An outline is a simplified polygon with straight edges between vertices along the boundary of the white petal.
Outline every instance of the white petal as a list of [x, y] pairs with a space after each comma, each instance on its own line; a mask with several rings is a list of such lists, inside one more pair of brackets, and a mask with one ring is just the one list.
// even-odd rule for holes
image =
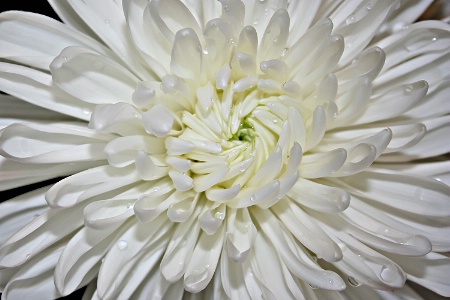
[[201, 76], [202, 60], [202, 51], [200, 42], [198, 37], [192, 29], [188, 28], [187, 29], [183, 29], [177, 32], [175, 38], [171, 56], [171, 70], [173, 74], [182, 78], [191, 79], [199, 78]]
[[134, 211], [139, 220], [143, 222], [147, 222], [153, 220], [172, 205], [176, 203], [180, 202], [187, 198], [192, 198], [192, 195], [187, 193], [184, 194], [176, 192], [173, 192], [173, 187], [167, 186], [161, 188], [155, 187], [151, 189], [149, 193], [141, 195], [138, 199], [134, 205]]
[[280, 220], [286, 227], [302, 244], [313, 252], [319, 257], [327, 261], [332, 262], [340, 260], [342, 257], [342, 252], [338, 246], [317, 224], [311, 217], [289, 199], [284, 199], [272, 207], [274, 213], [278, 216]]
[[33, 128], [17, 124], [13, 124], [2, 130], [0, 141], [0, 152], [4, 157], [22, 162], [33, 163], [63, 163], [80, 161], [101, 160], [105, 158], [103, 153], [104, 141], [85, 137], [67, 132], [63, 130], [50, 132]]
[[170, 282], [175, 282], [182, 278], [191, 258], [195, 246], [200, 232], [200, 228], [197, 220], [196, 215], [192, 215], [187, 221], [178, 225], [172, 234], [171, 239], [167, 247], [164, 255], [161, 261], [160, 268], [162, 276]]
[[134, 222], [129, 228], [124, 229], [123, 233], [118, 239], [114, 247], [110, 248], [101, 266], [98, 276], [98, 296], [101, 298], [114, 298], [124, 288], [127, 281], [125, 279], [131, 272], [135, 264], [146, 264], [144, 270], [139, 269], [138, 275], [142, 281], [145, 276], [158, 260], [166, 243], [168, 242], [168, 238], [163, 236], [172, 228], [165, 217], [161, 217], [154, 220], [151, 225], [138, 222]]
[[120, 200], [114, 199], [115, 200], [110, 199], [106, 200], [96, 201], [89, 204], [85, 207], [83, 211], [85, 224], [86, 226], [97, 230], [101, 230], [108, 229], [111, 227], [117, 227], [118, 224], [121, 224], [126, 221], [129, 217], [133, 216], [133, 200], [127, 199]]
[[102, 45], [96, 41], [76, 31], [69, 28], [57, 21], [48, 17], [41, 15], [24, 12], [6, 12], [1, 15], [0, 20], [0, 39], [2, 46], [0, 50], [0, 57], [33, 67], [48, 70], [51, 62], [63, 49], [69, 46], [79, 46], [94, 50], [106, 56], [114, 55]]
[[[0, 126], [6, 125], [4, 127], [13, 123], [26, 122], [27, 120], [34, 121], [44, 120], [61, 121], [67, 121], [71, 119], [69, 117], [59, 113], [33, 105], [15, 97], [8, 95], [0, 94], [0, 112], [1, 122]], [[8, 125], [8, 120], [11, 120]]]
[[102, 1], [79, 2], [70, 0], [69, 3], [72, 8], [83, 21], [128, 65], [135, 74], [142, 78], [149, 78], [153, 79], [149, 72], [141, 65], [141, 60], [138, 52], [137, 52], [128, 30], [123, 30], [126, 25], [123, 8], [121, 4], [116, 2], [112, 5], [109, 3]]
[[350, 195], [344, 190], [317, 183], [304, 179], [299, 179], [297, 182], [287, 194], [292, 200], [305, 206], [321, 212], [337, 213], [345, 210], [350, 205]]
[[90, 103], [86, 103], [67, 93], [54, 86], [51, 76], [46, 73], [19, 65], [9, 64], [0, 62], [0, 88], [2, 91], [17, 97], [35, 105], [42, 107], [84, 120], [89, 120], [91, 112], [94, 106]]
[[56, 210], [51, 210], [36, 218], [30, 223], [17, 232], [4, 243], [0, 249], [1, 258], [0, 261], [0, 266], [5, 267], [13, 267], [23, 264], [30, 259], [34, 257], [38, 257], [42, 251], [69, 235], [82, 225], [82, 206], [71, 208], [66, 211]]
[[53, 79], [57, 86], [68, 93], [86, 102], [96, 104], [105, 103], [130, 102], [137, 82], [140, 81], [133, 74], [119, 64], [96, 52], [78, 47], [66, 47], [52, 62], [50, 66]]
[[408, 279], [421, 285], [445, 297], [450, 297], [450, 289], [447, 278], [450, 271], [450, 259], [446, 256], [432, 252], [423, 257], [412, 257], [414, 258], [397, 255], [390, 255], [405, 271], [408, 275]]
[[62, 176], [67, 176], [84, 170], [98, 166], [100, 162], [85, 162], [53, 164], [34, 164], [22, 163], [10, 160], [0, 157], [0, 164], [1, 168], [0, 173], [0, 189], [2, 191], [13, 188], [27, 185], [32, 183], [41, 182], [45, 180]]
[[144, 126], [147, 132], [156, 135], [157, 137], [161, 137], [167, 135], [171, 131], [174, 119], [173, 115], [170, 112], [165, 106], [158, 104], [142, 114]]
[[234, 262], [239, 263], [246, 261], [252, 250], [257, 234], [257, 230], [250, 216], [248, 209], [244, 208], [243, 209], [231, 210], [229, 214], [227, 214], [227, 224], [226, 245], [227, 254]]
[[187, 291], [195, 293], [204, 289], [213, 277], [221, 252], [224, 239], [224, 230], [225, 226], [221, 226], [214, 235], [208, 235], [203, 232], [200, 236], [196, 246], [193, 252], [192, 257], [187, 267], [184, 277], [184, 284]]
[[345, 187], [348, 191], [357, 195], [363, 196], [378, 202], [400, 210], [411, 212], [420, 215], [426, 215], [438, 218], [448, 218], [450, 214], [448, 207], [448, 203], [450, 195], [450, 187], [436, 180], [420, 177], [404, 175], [378, 173], [365, 171], [352, 176], [341, 179], [348, 185]]
[[60, 245], [49, 249], [48, 249], [32, 260], [15, 274], [11, 279], [3, 292], [3, 298], [14, 299], [25, 299], [32, 295], [38, 299], [49, 300], [57, 298], [61, 296], [56, 289], [53, 279], [53, 270], [60, 255], [63, 247]]
[[114, 232], [117, 228], [113, 227], [108, 230], [95, 230], [85, 227], [75, 234], [65, 246], [64, 250], [61, 255], [56, 266], [54, 277], [56, 287], [62, 295], [66, 295], [70, 294], [97, 275], [99, 268], [97, 264], [106, 253], [116, 238]]
[[136, 173], [134, 168], [122, 168], [120, 169], [109, 166], [102, 166], [100, 167], [88, 169], [64, 179], [55, 184], [46, 194], [46, 199], [49, 205], [56, 208], [65, 207], [71, 207], [77, 203], [98, 195], [108, 192], [110, 192], [132, 183], [138, 182], [140, 179]]
[[[347, 15], [346, 24], [337, 27], [334, 33], [344, 36], [346, 47], [340, 63], [341, 65], [345, 65], [364, 49], [377, 32], [379, 27], [384, 23], [386, 19], [393, 10], [395, 6], [400, 1], [379, 1], [374, 3], [372, 9], [368, 10], [366, 9], [366, 5], [360, 5], [352, 14]], [[367, 26], [367, 24], [371, 24], [371, 26]]]
[[284, 50], [289, 34], [290, 17], [287, 11], [283, 9], [279, 9], [274, 13], [269, 22], [264, 32], [258, 52], [258, 56], [260, 60], [266, 60], [271, 58], [275, 58], [280, 56]]
[[49, 187], [44, 187], [21, 195], [3, 202], [0, 205], [0, 218], [1, 222], [0, 225], [2, 229], [0, 232], [0, 244], [3, 244], [9, 237], [35, 218], [44, 213], [48, 208], [45, 201], [44, 195]]

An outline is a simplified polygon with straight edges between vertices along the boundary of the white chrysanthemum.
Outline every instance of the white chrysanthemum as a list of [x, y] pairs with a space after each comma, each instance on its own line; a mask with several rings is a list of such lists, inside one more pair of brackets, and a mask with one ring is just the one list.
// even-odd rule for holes
[[0, 15], [0, 89], [13, 96], [1, 96], [0, 186], [4, 190], [60, 176], [69, 177], [0, 204], [0, 284], [4, 299], [53, 299], [87, 285], [86, 299], [228, 299], [421, 299], [406, 283], [407, 279], [444, 296], [450, 296], [450, 258], [437, 252], [450, 252], [450, 162], [431, 158], [450, 152], [447, 136], [450, 129], [450, 25], [437, 21], [413, 22], [432, 1], [352, 0], [345, 1], [221, 0], [72, 0], [66, 1], [48, 0], [67, 25], [42, 16], [23, 12], [7, 12]]

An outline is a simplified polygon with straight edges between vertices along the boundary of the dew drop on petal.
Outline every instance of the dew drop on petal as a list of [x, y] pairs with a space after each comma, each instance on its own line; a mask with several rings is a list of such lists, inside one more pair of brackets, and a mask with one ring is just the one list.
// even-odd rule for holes
[[117, 248], [120, 250], [125, 250], [127, 248], [128, 244], [126, 241], [122, 240], [121, 240], [117, 242]]
[[349, 16], [346, 20], [346, 24], [349, 25], [355, 22], [355, 20], [356, 20], [354, 15], [353, 14]]
[[391, 282], [395, 280], [396, 274], [396, 272], [390, 268], [386, 266], [383, 266], [383, 267], [381, 270], [380, 276], [383, 280], [387, 282]]
[[83, 108], [82, 111], [83, 114], [86, 115], [87, 115], [91, 114], [91, 110], [87, 108]]
[[217, 220], [218, 219], [223, 220], [225, 216], [223, 212], [216, 212], [214, 216]]

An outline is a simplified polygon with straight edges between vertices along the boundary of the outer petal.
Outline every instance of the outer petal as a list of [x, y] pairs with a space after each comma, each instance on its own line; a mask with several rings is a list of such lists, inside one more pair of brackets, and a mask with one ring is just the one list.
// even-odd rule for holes
[[59, 244], [59, 245], [51, 247], [47, 249], [36, 257], [32, 259], [17, 272], [11, 279], [3, 292], [2, 298], [7, 299], [26, 299], [33, 295], [36, 299], [49, 300], [55, 299], [61, 296], [56, 289], [53, 279], [53, 274], [54, 268], [63, 248], [64, 244]]
[[0, 232], [0, 244], [2, 244], [13, 234], [37, 217], [46, 211], [48, 208], [46, 204], [44, 195], [49, 187], [44, 187], [8, 200], [0, 204], [0, 226], [2, 229]]
[[0, 42], [2, 46], [0, 48], [0, 57], [33, 67], [48, 70], [51, 62], [63, 49], [69, 46], [79, 46], [94, 50], [108, 57], [114, 56], [112, 52], [95, 40], [67, 27], [59, 22], [46, 16], [24, 12], [5, 12], [0, 15]]
[[66, 93], [54, 85], [51, 75], [43, 72], [22, 66], [0, 62], [0, 90], [14, 96], [36, 105], [39, 106], [84, 120], [88, 120], [93, 109], [93, 105], [82, 101]]
[[123, 1], [111, 2], [106, 0], [80, 1], [76, 1], [70, 0], [69, 3], [73, 9], [94, 32], [125, 62], [136, 75], [142, 79], [153, 79], [153, 77], [142, 64], [142, 59], [137, 51], [131, 38], [128, 30], [125, 30], [126, 24], [124, 13], [121, 3]]
[[139, 80], [127, 70], [117, 63], [93, 51], [87, 49], [76, 47], [68, 47], [63, 50], [59, 56], [54, 59], [50, 66], [54, 82], [63, 90], [72, 95], [86, 102], [95, 104], [123, 102], [130, 102], [136, 85]]

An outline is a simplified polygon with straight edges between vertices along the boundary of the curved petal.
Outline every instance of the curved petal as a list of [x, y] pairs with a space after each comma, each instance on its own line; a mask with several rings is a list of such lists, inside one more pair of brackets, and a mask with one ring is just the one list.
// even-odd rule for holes
[[66, 47], [52, 62], [50, 66], [54, 83], [63, 90], [72, 95], [86, 102], [95, 104], [123, 102], [131, 102], [133, 93], [137, 83], [140, 80], [123, 67], [117, 63], [98, 53], [84, 48], [76, 47]]
[[69, 46], [78, 46], [90, 49], [109, 57], [115, 57], [112, 52], [95, 40], [76, 31], [53, 19], [42, 15], [25, 12], [5, 12], [0, 15], [0, 42], [2, 46], [0, 49], [0, 57], [22, 64], [48, 71], [51, 62], [63, 49]]

